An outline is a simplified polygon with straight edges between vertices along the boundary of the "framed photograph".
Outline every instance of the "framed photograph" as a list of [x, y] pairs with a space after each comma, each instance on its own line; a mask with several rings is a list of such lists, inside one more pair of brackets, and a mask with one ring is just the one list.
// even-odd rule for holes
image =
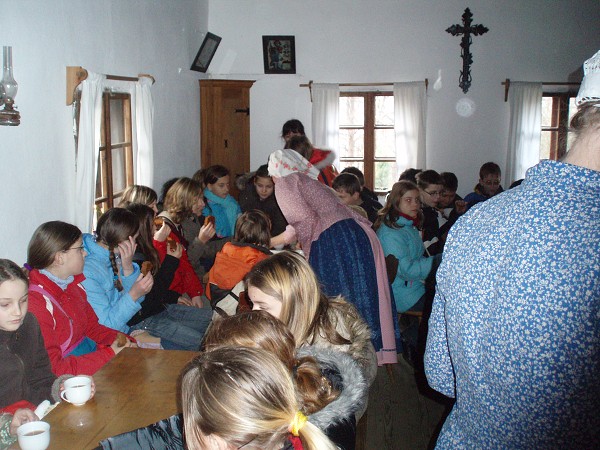
[[201, 72], [206, 72], [211, 61], [214, 55], [221, 40], [221, 37], [209, 32], [208, 31], [190, 69]]
[[263, 36], [263, 48], [264, 70], [265, 74], [296, 74], [295, 44], [295, 36]]

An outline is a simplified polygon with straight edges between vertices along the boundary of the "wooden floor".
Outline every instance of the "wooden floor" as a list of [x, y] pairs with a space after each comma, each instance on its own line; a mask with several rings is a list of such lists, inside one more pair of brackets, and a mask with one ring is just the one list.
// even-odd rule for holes
[[413, 368], [399, 355], [400, 362], [392, 367], [391, 372], [385, 367], [379, 367], [376, 379], [370, 389], [369, 404], [367, 411], [360, 421], [357, 428], [357, 441], [356, 450], [418, 450], [433, 449], [435, 445], [435, 439], [451, 404], [449, 400], [431, 390], [425, 383], [423, 377], [416, 377]]

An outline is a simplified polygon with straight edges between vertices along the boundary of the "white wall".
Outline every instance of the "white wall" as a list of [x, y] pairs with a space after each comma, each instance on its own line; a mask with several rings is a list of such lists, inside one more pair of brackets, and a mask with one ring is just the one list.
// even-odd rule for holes
[[[210, 2], [209, 30], [224, 38], [209, 69], [213, 78], [257, 79], [251, 91], [251, 168], [265, 163], [269, 153], [282, 145], [279, 136], [284, 120], [297, 117], [304, 123], [310, 138], [311, 107], [308, 89], [297, 86], [310, 80], [317, 82], [384, 82], [421, 80], [428, 78], [432, 84], [441, 68], [444, 86], [440, 91], [428, 90], [427, 168], [454, 171], [460, 179], [459, 192], [468, 193], [477, 181], [478, 167], [489, 159], [505, 166], [509, 113], [508, 104], [503, 102], [504, 88], [499, 84], [506, 78], [521, 81], [564, 81], [600, 48], [600, 3], [596, 0], [473, 0], [467, 3], [456, 0], [264, 0], [257, 1], [219, 0]], [[461, 15], [468, 5], [474, 15], [473, 24], [481, 23], [489, 28], [488, 34], [473, 38], [472, 86], [466, 96], [475, 102], [477, 109], [471, 118], [462, 118], [455, 113], [456, 102], [465, 96], [457, 85], [461, 66], [459, 37], [453, 37], [445, 31], [450, 25], [461, 22]], [[295, 35], [297, 75], [264, 75], [261, 35]]]
[[[172, 176], [191, 175], [199, 165], [199, 93], [197, 80], [205, 75], [188, 70], [207, 29], [223, 38], [209, 70], [215, 77], [257, 79], [251, 91], [251, 167], [264, 163], [269, 153], [281, 145], [279, 135], [282, 123], [293, 116], [303, 121], [310, 136], [310, 103], [308, 89], [297, 86], [303, 82], [358, 82], [434, 80], [440, 67], [443, 71], [443, 90], [429, 91], [428, 168], [455, 171], [461, 180], [460, 192], [467, 192], [475, 182], [479, 164], [492, 159], [503, 165], [507, 138], [508, 109], [500, 82], [505, 79], [563, 81], [600, 47], [600, 6], [597, 0], [473, 0], [467, 5], [457, 0], [92, 0], [1, 0], [0, 45], [12, 45], [16, 79], [20, 86], [16, 101], [23, 120], [19, 127], [0, 127], [0, 179], [3, 185], [0, 200], [0, 256], [25, 263], [26, 247], [33, 230], [44, 221], [73, 219], [74, 149], [71, 127], [71, 108], [65, 106], [65, 66], [78, 64], [94, 72], [123, 75], [153, 74], [158, 82], [152, 87], [155, 105], [155, 189]], [[443, 31], [458, 21], [466, 5], [474, 12], [474, 23], [484, 23], [491, 32], [473, 40], [473, 85], [467, 96], [477, 103], [477, 114], [466, 120], [454, 113], [456, 101], [464, 96], [458, 87], [459, 39]], [[261, 35], [284, 34], [296, 35], [297, 75], [263, 75]]]
[[135, 76], [139, 73], [150, 73], [157, 79], [152, 89], [155, 108], [154, 132], [155, 172], [154, 188], [160, 190], [162, 182], [173, 176], [193, 174], [200, 161], [199, 138], [199, 99], [198, 78], [205, 75], [188, 70], [206, 31], [208, 20], [208, 0], [98, 0], [92, 1], [60, 0], [0, 0], [2, 23], [0, 30], [0, 45], [12, 45], [15, 78], [20, 85], [15, 101], [21, 114], [21, 125], [17, 127], [0, 127], [0, 178], [2, 185], [0, 204], [0, 257], [13, 259], [20, 264], [25, 262], [27, 244], [35, 228], [47, 220], [73, 221], [74, 151], [72, 132], [71, 108], [66, 106], [65, 66], [80, 66], [97, 73]]

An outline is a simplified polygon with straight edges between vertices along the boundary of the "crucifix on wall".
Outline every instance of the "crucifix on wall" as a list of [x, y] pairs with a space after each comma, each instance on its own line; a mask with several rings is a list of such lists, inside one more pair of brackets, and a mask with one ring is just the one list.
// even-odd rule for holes
[[479, 36], [489, 31], [488, 28], [480, 24], [471, 25], [473, 16], [468, 7], [466, 8], [462, 16], [463, 24], [455, 24], [446, 29], [446, 31], [454, 36], [462, 35], [461, 44], [461, 56], [463, 60], [463, 67], [460, 73], [459, 84], [465, 94], [468, 92], [472, 80], [470, 72], [470, 67], [473, 61], [472, 55], [470, 52], [470, 46], [472, 42], [472, 35]]

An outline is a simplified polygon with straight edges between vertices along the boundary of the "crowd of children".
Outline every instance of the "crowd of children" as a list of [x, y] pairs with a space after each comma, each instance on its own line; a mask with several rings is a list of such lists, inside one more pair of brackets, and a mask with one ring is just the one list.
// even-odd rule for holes
[[[204, 337], [204, 352], [183, 371], [182, 391], [185, 431], [190, 448], [219, 448], [230, 445], [252, 448], [354, 448], [355, 425], [366, 409], [368, 388], [374, 379], [378, 365], [395, 363], [403, 345], [395, 313], [423, 310], [431, 294], [432, 280], [450, 227], [469, 207], [502, 191], [499, 170], [493, 162], [483, 165], [475, 191], [463, 200], [456, 195], [457, 181], [454, 175], [430, 170], [405, 172], [389, 193], [384, 206], [366, 186], [363, 173], [355, 167], [347, 167], [340, 175], [332, 164], [334, 152], [313, 148], [300, 121], [290, 120], [282, 127], [285, 149], [272, 153], [267, 164], [239, 180], [239, 202], [229, 194], [230, 170], [219, 165], [200, 170], [191, 178], [175, 178], [165, 183], [160, 201], [153, 188], [131, 185], [122, 194], [119, 205], [101, 214], [93, 234], [83, 233], [74, 225], [57, 221], [43, 223], [31, 237], [25, 271], [10, 261], [0, 260], [0, 332], [6, 359], [20, 358], [24, 363], [2, 371], [0, 438], [10, 443], [19, 424], [35, 419], [32, 410], [42, 400], [56, 397], [62, 381], [72, 375], [92, 375], [126, 347], [150, 347], [174, 350], [199, 350]], [[234, 416], [240, 426], [233, 430], [220, 418]], [[236, 370], [234, 385], [227, 370]], [[213, 414], [198, 414], [205, 408]]]

